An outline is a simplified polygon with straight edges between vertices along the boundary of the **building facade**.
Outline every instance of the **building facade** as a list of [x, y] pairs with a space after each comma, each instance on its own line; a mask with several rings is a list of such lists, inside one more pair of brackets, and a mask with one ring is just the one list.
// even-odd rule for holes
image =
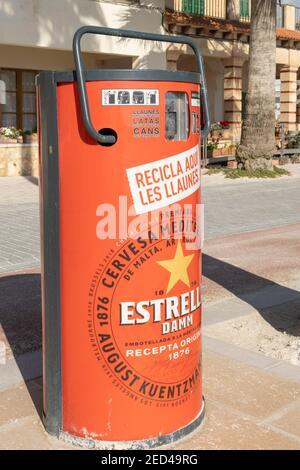
[[[167, 34], [183, 34], [192, 36], [201, 49], [205, 60], [211, 111], [213, 121], [225, 120], [231, 123], [232, 139], [239, 141], [243, 109], [247, 85], [251, 9], [249, 0], [115, 0], [0, 0], [0, 127], [16, 127], [28, 132], [36, 130], [35, 75], [42, 70], [73, 70], [72, 41], [74, 33], [80, 26], [88, 24]], [[161, 68], [185, 70], [194, 68], [193, 56], [185, 47], [118, 38], [94, 36], [85, 39], [83, 45], [86, 68]], [[278, 8], [277, 23], [277, 115], [288, 131], [300, 130], [300, 107], [297, 100], [300, 60], [300, 10], [290, 5]], [[0, 144], [0, 175], [10, 174], [7, 155], [3, 157], [5, 144]], [[16, 150], [9, 147], [11, 157], [19, 156], [20, 161], [33, 150], [19, 144]], [[11, 164], [11, 171], [28, 171], [20, 163]]]
[[[73, 70], [73, 59], [71, 49], [74, 32], [81, 26], [86, 24], [151, 31], [162, 32], [162, 13], [164, 6], [164, 1], [151, 1], [151, 7], [148, 2], [140, 1], [56, 0], [0, 0], [0, 89], [1, 93], [0, 126], [14, 126], [26, 130], [36, 128], [34, 79], [39, 70]], [[83, 45], [86, 68], [131, 68], [140, 67], [144, 68], [159, 67], [165, 68], [165, 54], [159, 46], [132, 40], [122, 41], [116, 39], [96, 36], [86, 41]]]
[[[248, 83], [248, 72], [251, 6], [251, 0], [171, 0], [166, 2], [166, 10], [164, 19], [167, 30], [171, 33], [192, 35], [199, 46], [205, 58], [206, 71], [208, 84], [212, 121], [218, 121], [224, 120], [231, 123], [233, 139], [238, 141], [240, 137], [241, 125]], [[277, 4], [277, 12], [276, 93], [277, 97], [275, 105], [276, 115], [279, 122], [283, 124], [286, 131], [296, 131], [300, 129], [300, 9], [290, 5], [283, 5]], [[178, 50], [169, 53], [167, 60], [170, 68], [180, 68], [184, 69], [193, 67], [193, 57]]]

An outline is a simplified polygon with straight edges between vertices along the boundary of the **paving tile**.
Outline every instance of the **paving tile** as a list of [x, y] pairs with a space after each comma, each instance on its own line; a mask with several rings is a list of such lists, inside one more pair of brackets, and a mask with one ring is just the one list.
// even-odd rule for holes
[[298, 436], [300, 440], [300, 401], [293, 406], [289, 408], [286, 412], [283, 412], [281, 417], [276, 418], [271, 422], [272, 426], [273, 426], [289, 433]]
[[41, 349], [37, 351], [29, 352], [21, 355], [16, 358], [12, 357], [10, 359], [6, 360], [4, 364], [0, 364], [0, 374], [1, 378], [0, 383], [0, 391], [6, 390], [13, 387], [18, 385], [24, 381], [26, 382], [41, 376], [42, 374], [42, 354]]
[[45, 431], [41, 421], [37, 418], [28, 417], [21, 420], [12, 426], [0, 429], [0, 450], [77, 450], [73, 447], [48, 435]]
[[[294, 274], [299, 271], [299, 258], [294, 255], [300, 244], [299, 238], [300, 204], [299, 179], [286, 179], [263, 182], [228, 184], [216, 187], [207, 185], [204, 190], [204, 199], [206, 215], [206, 234], [208, 238], [223, 235], [217, 240], [208, 240], [204, 262], [207, 289], [206, 300], [212, 300], [227, 296], [237, 295], [254, 308], [266, 307], [270, 301], [284, 297], [298, 296], [298, 289], [281, 286], [281, 281], [292, 282]], [[222, 356], [221, 352], [206, 351], [204, 355], [204, 392], [207, 402], [207, 418], [202, 428], [184, 441], [173, 447], [179, 449], [300, 449], [299, 428], [299, 416], [300, 386], [292, 381], [292, 370], [288, 371], [286, 380], [273, 374], [283, 365], [270, 364], [269, 372], [243, 363], [246, 354], [241, 350], [239, 360], [233, 355]], [[39, 258], [38, 188], [27, 179], [19, 177], [0, 179], [0, 268], [1, 273], [38, 266]], [[28, 382], [28, 388], [23, 384], [0, 393], [0, 449], [65, 449], [74, 448], [48, 436], [40, 420], [42, 388], [40, 379]], [[41, 348], [39, 277], [32, 275], [13, 279], [6, 276], [1, 281], [2, 290], [6, 295], [1, 311], [3, 327], [0, 337], [5, 334], [14, 353], [21, 356]], [[261, 288], [261, 297], [253, 299], [244, 294]], [[255, 234], [237, 233], [257, 229], [265, 229]], [[292, 224], [296, 225], [266, 230], [277, 225]], [[248, 363], [256, 357], [248, 355]], [[239, 200], [239, 204], [232, 205], [233, 200]], [[246, 197], [240, 198], [242, 189]], [[229, 233], [239, 234], [228, 238]]]
[[4, 273], [7, 272], [35, 266], [39, 263], [39, 218], [38, 195], [38, 187], [27, 178], [21, 177], [14, 177], [10, 178], [0, 178], [0, 192], [1, 196], [0, 207], [0, 239], [0, 272]]
[[[215, 403], [208, 399], [206, 406], [206, 418], [204, 423], [199, 429], [186, 439], [172, 445], [165, 446], [166, 449], [188, 450], [205, 449], [285, 449], [300, 449], [300, 441], [287, 436], [267, 425], [260, 424], [245, 416], [238, 415], [221, 403]], [[76, 448], [49, 436], [45, 431], [30, 397], [33, 393], [37, 395], [41, 393], [39, 380], [29, 382], [30, 395], [25, 386], [16, 388], [0, 394], [0, 403], [6, 403], [5, 407], [0, 407], [1, 422], [0, 427], [0, 450], [46, 450], [61, 449], [72, 450]], [[282, 429], [286, 429], [286, 425], [282, 422]], [[276, 423], [277, 427], [281, 423]]]
[[205, 351], [203, 364], [204, 374], [204, 394], [210, 400], [223, 403], [226, 406], [232, 407], [237, 411], [256, 418], [266, 418], [284, 406], [292, 402], [300, 399], [300, 385], [293, 382], [281, 379], [274, 375], [251, 366], [246, 365], [239, 361], [224, 357], [218, 354]]
[[[275, 305], [270, 308], [252, 311], [249, 305], [249, 315], [236, 317], [226, 321], [217, 323], [212, 323], [204, 328], [204, 332], [206, 336], [206, 341], [209, 346], [223, 344], [224, 353], [226, 353], [226, 349], [240, 350], [241, 355], [246, 363], [249, 356], [253, 355], [254, 365], [256, 361], [260, 362], [265, 361], [266, 365], [269, 369], [285, 378], [290, 378], [300, 383], [300, 341], [299, 337], [300, 333], [300, 300]], [[221, 311], [231, 313], [231, 302], [226, 301], [221, 304]]]
[[[204, 449], [300, 449], [300, 438], [298, 434], [298, 429], [293, 420], [293, 414], [277, 415], [284, 405], [290, 406], [294, 399], [298, 407], [300, 394], [299, 387], [291, 383], [279, 380], [269, 375], [266, 371], [261, 372], [231, 359], [220, 356], [214, 353], [206, 352], [204, 356], [204, 393], [206, 397], [206, 418], [202, 427], [184, 440], [164, 448], [190, 450]], [[0, 393], [0, 449], [12, 449], [16, 450], [27, 449], [72, 449], [74, 448], [46, 434], [40, 419], [41, 410], [42, 388], [41, 378], [27, 382], [27, 387], [23, 385]], [[270, 423], [262, 423], [263, 418], [273, 418]]]
[[41, 420], [42, 408], [42, 392], [41, 379], [35, 379], [19, 386], [0, 393], [0, 450], [28, 450], [67, 449], [71, 449], [72, 447], [48, 435], [45, 431]]
[[286, 436], [274, 430], [267, 426], [260, 425], [251, 420], [246, 417], [238, 416], [227, 410], [220, 403], [216, 404], [207, 399], [206, 418], [202, 426], [192, 435], [183, 441], [173, 445], [164, 447], [179, 450], [300, 450], [300, 441]]
[[250, 351], [224, 341], [207, 336], [204, 328], [203, 344], [204, 350], [212, 351], [223, 356], [229, 357], [233, 359], [241, 361], [246, 364], [252, 366], [257, 367], [261, 369], [270, 369], [274, 366], [278, 364], [278, 361], [269, 357], [266, 357], [265, 355]]
[[282, 361], [280, 361], [280, 362], [271, 366], [268, 370], [271, 373], [281, 377], [288, 380], [300, 382], [300, 371], [299, 366], [295, 366]]
[[0, 433], [2, 425], [16, 423], [22, 418], [30, 416], [38, 416], [37, 411], [41, 414], [42, 406], [42, 395], [41, 388], [33, 381], [31, 381], [12, 389], [10, 389], [0, 392]]
[[0, 314], [0, 338], [5, 341], [8, 355], [10, 349], [16, 357], [25, 353], [37, 350], [41, 348], [41, 303], [40, 280], [40, 275], [32, 272], [28, 272], [23, 274], [11, 275], [0, 277], [0, 289], [1, 293]]
[[225, 181], [218, 185], [209, 183], [214, 177], [207, 176], [202, 179], [203, 193], [203, 200], [205, 207], [205, 232], [207, 238], [215, 237], [221, 235], [268, 228], [286, 224], [291, 224], [300, 221], [299, 205], [300, 201], [299, 186], [299, 177], [276, 179], [278, 180], [253, 181], [249, 181], [238, 180], [234, 183]]
[[[299, 178], [296, 174], [291, 178], [283, 178], [278, 180], [245, 182], [241, 181], [224, 181], [220, 184], [210, 184], [214, 177], [204, 176], [202, 180], [203, 188], [203, 200], [205, 207], [205, 233], [207, 238], [253, 230], [270, 228], [280, 225], [300, 222], [299, 205], [300, 201], [299, 188]], [[8, 248], [14, 245], [16, 249], [23, 247], [32, 239], [39, 240], [39, 205], [38, 201], [39, 193], [36, 182], [24, 177], [2, 177], [0, 181], [0, 226], [4, 228], [0, 232], [0, 257], [10, 252]], [[36, 265], [36, 260], [32, 256], [31, 246], [23, 255], [23, 260], [25, 267]], [[9, 272], [9, 266], [0, 263], [0, 272]], [[240, 198], [242, 190], [247, 197]], [[239, 204], [231, 204], [238, 199]], [[23, 267], [20, 263], [17, 268]], [[6, 237], [9, 231], [10, 237]], [[276, 198], [276, 205], [273, 204]]]

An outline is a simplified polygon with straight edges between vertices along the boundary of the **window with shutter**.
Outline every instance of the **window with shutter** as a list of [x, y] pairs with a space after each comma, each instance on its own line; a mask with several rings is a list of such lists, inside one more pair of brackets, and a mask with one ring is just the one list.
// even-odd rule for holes
[[183, 0], [182, 6], [183, 12], [193, 14], [204, 15], [205, 8], [204, 1], [205, 0]]
[[0, 69], [0, 81], [2, 85], [1, 89], [0, 114], [0, 127], [15, 127], [24, 131], [34, 131], [37, 125], [36, 112], [36, 102], [35, 81], [36, 71], [24, 70]]
[[249, 2], [251, 0], [240, 0], [240, 17], [244, 19], [247, 18], [249, 18], [250, 13]]

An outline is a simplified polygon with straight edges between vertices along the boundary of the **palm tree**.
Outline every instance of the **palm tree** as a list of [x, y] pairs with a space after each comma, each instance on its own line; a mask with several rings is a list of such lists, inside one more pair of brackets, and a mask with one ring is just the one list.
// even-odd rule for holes
[[272, 168], [272, 159], [275, 148], [275, 90], [276, 68], [276, 0], [252, 0], [251, 5], [251, 31], [249, 57], [249, 77], [248, 90], [246, 98], [245, 116], [242, 126], [241, 144], [238, 149], [237, 159], [240, 167], [248, 170], [263, 169], [268, 169]]

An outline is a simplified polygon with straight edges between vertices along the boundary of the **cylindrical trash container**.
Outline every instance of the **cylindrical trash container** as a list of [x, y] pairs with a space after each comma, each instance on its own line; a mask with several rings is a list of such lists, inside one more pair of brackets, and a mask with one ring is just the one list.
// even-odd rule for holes
[[[199, 232], [201, 225], [200, 194], [200, 131], [202, 113], [204, 117], [204, 135], [210, 126], [202, 56], [190, 38], [150, 34], [96, 27], [83, 27], [74, 35], [75, 72], [41, 72], [38, 78], [38, 96], [40, 143], [40, 187], [41, 201], [44, 423], [48, 432], [76, 444], [98, 448], [148, 448], [176, 440], [195, 429], [201, 422], [204, 412], [201, 382], [201, 252]], [[197, 72], [177, 72], [154, 70], [83, 70], [80, 41], [84, 34], [98, 34], [184, 44], [192, 47], [196, 56]]]

